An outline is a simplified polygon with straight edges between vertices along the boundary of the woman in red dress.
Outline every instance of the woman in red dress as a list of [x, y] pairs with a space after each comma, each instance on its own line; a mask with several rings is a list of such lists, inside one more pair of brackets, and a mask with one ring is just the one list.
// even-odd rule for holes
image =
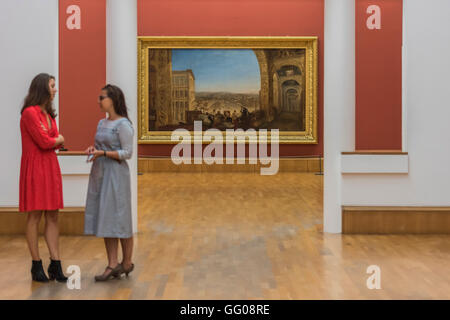
[[[22, 141], [22, 153], [20, 175], [20, 191], [19, 204], [21, 212], [27, 212], [26, 238], [32, 258], [32, 265], [31, 272], [33, 281], [46, 282], [55, 279], [61, 282], [68, 280], [63, 274], [59, 255], [59, 245], [58, 210], [63, 208], [62, 181], [60, 168], [55, 150], [61, 147], [64, 142], [63, 136], [59, 134], [55, 119], [56, 115], [52, 105], [52, 102], [57, 91], [55, 85], [55, 77], [43, 73], [36, 76], [32, 81], [21, 112], [20, 126]], [[38, 245], [38, 227], [43, 212], [45, 212], [45, 238], [50, 254], [51, 261], [48, 270], [49, 278], [45, 274], [39, 254]]]

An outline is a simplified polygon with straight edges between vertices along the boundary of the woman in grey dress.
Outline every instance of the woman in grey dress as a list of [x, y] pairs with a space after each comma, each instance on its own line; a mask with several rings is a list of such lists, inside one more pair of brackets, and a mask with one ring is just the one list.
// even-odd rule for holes
[[[89, 156], [88, 161], [93, 162], [89, 179], [85, 215], [85, 224], [84, 228], [85, 234], [104, 238], [108, 259], [108, 265], [102, 275], [95, 276], [95, 281], [103, 281], [120, 276], [123, 272], [127, 275], [135, 268], [131, 260], [133, 245], [131, 205], [131, 193], [130, 172], [126, 160], [132, 156], [134, 130], [128, 116], [124, 96], [121, 89], [113, 85], [106, 85], [102, 90], [99, 100], [100, 109], [110, 116], [99, 121], [95, 138], [95, 145], [88, 148], [86, 152]], [[122, 247], [123, 259], [121, 263], [118, 262], [118, 238]]]

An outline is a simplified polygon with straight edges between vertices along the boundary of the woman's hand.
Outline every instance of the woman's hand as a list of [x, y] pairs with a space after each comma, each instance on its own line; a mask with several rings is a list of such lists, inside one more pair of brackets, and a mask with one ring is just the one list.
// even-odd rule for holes
[[94, 146], [89, 146], [85, 151], [86, 154], [89, 155], [93, 153], [95, 149]]
[[56, 145], [60, 145], [64, 144], [64, 140], [65, 141], [63, 136], [60, 134], [55, 140]]
[[94, 156], [88, 161], [91, 162], [95, 161], [98, 157], [104, 156], [104, 151], [102, 150], [98, 150], [94, 148], [93, 149], [91, 153], [88, 153]]

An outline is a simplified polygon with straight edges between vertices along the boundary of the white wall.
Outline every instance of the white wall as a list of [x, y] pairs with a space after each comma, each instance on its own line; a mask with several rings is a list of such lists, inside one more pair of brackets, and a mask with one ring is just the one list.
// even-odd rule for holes
[[[2, 115], [0, 119], [1, 155], [0, 160], [0, 206], [18, 206], [19, 196], [19, 174], [21, 154], [20, 111], [22, 104], [32, 78], [39, 73], [46, 72], [58, 77], [58, 0], [41, 0], [37, 1], [23, 0], [0, 0], [0, 39], [1, 43], [0, 58], [0, 91]], [[57, 100], [55, 106], [58, 111]]]
[[450, 0], [435, 0], [431, 1], [417, 0], [404, 0], [405, 27], [404, 32], [404, 64], [405, 108], [407, 112], [406, 130], [407, 134], [405, 147], [409, 154], [409, 174], [379, 175], [355, 174], [342, 176], [342, 204], [349, 205], [450, 206], [450, 66], [450, 20], [448, 16], [450, 9]]

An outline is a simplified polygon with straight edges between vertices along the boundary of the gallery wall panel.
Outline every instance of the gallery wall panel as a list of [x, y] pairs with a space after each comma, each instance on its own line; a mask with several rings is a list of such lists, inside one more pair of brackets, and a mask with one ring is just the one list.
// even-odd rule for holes
[[61, 133], [65, 138], [65, 147], [72, 151], [84, 150], [88, 145], [93, 143], [98, 121], [105, 115], [100, 111], [97, 101], [101, 88], [105, 85], [106, 77], [106, 0], [80, 0], [76, 1], [62, 0], [59, 3], [59, 89], [60, 117], [59, 124]]
[[402, 44], [403, 0], [356, 0], [355, 44], [356, 48], [356, 85], [355, 144], [356, 150], [402, 150]]

